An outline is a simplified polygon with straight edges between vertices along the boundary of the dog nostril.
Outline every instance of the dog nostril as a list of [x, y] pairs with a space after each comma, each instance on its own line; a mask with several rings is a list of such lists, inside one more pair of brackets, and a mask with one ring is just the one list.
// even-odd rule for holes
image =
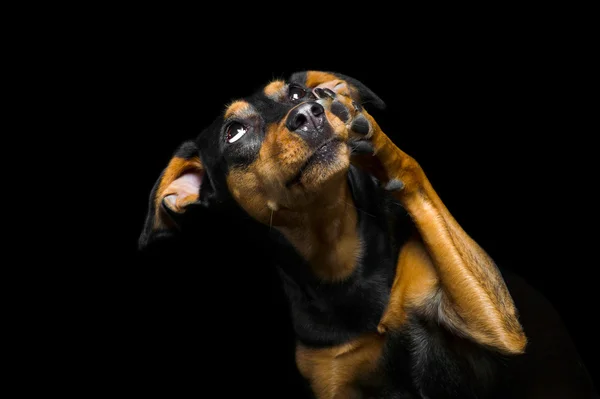
[[300, 113], [299, 113], [294, 120], [293, 130], [295, 130], [307, 123], [307, 117], [304, 115]]
[[286, 127], [291, 131], [298, 131], [301, 127], [303, 131], [307, 131], [310, 129], [316, 129], [321, 128], [324, 122], [323, 118], [321, 117], [325, 112], [323, 106], [315, 102], [308, 102], [300, 105], [292, 111], [286, 123]]
[[310, 109], [312, 115], [316, 117], [324, 113], [324, 108], [319, 104], [313, 104]]

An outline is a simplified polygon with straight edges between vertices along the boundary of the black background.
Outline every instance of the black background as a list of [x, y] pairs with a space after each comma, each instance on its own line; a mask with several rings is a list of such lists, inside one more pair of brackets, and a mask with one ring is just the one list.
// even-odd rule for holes
[[499, 264], [518, 272], [548, 297], [562, 315], [591, 373], [598, 368], [596, 273], [593, 182], [594, 149], [588, 140], [594, 132], [586, 125], [591, 106], [587, 99], [588, 50], [558, 27], [480, 25], [474, 30], [420, 30], [365, 34], [364, 40], [347, 34], [327, 40], [327, 35], [302, 32], [275, 43], [276, 32], [252, 32], [225, 39], [218, 30], [188, 36], [173, 23], [150, 30], [146, 24], [134, 25], [105, 42], [100, 38], [99, 52], [90, 59], [96, 72], [90, 77], [98, 94], [97, 140], [107, 144], [103, 174], [109, 177], [100, 189], [117, 197], [109, 202], [110, 216], [96, 216], [103, 234], [98, 255], [108, 257], [108, 266], [96, 271], [107, 284], [97, 304], [103, 323], [98, 322], [112, 365], [105, 378], [128, 383], [133, 391], [217, 385], [229, 389], [252, 385], [251, 380], [278, 387], [293, 380], [293, 343], [284, 306], [273, 273], [260, 261], [260, 247], [250, 248], [236, 219], [221, 215], [206, 220], [200, 240], [187, 252], [176, 243], [147, 257], [137, 253], [136, 244], [144, 219], [150, 190], [178, 144], [197, 135], [231, 100], [248, 95], [272, 79], [309, 69], [340, 72], [361, 80], [388, 104], [387, 111], [373, 112], [385, 132], [404, 150], [418, 160], [438, 193], [458, 222]]

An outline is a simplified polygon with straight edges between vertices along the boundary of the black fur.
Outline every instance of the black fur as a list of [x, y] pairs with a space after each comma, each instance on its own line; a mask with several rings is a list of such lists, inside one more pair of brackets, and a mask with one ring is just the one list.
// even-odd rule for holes
[[332, 72], [332, 74], [344, 80], [349, 83], [357, 89], [360, 97], [360, 103], [365, 104], [371, 104], [376, 108], [382, 110], [386, 108], [386, 103], [370, 89], [364, 84], [356, 79], [336, 72]]
[[307, 76], [308, 71], [301, 71], [303, 72], [298, 72], [294, 73], [290, 76], [288, 80], [292, 83], [296, 83], [301, 85], [305, 85], [306, 84]]
[[[164, 240], [172, 238], [177, 232], [172, 230], [165, 230], [153, 231], [154, 218], [155, 210], [156, 210], [154, 201], [158, 187], [164, 172], [163, 171], [151, 191], [148, 206], [148, 211], [141, 234], [138, 240], [138, 248], [143, 249], [155, 241]], [[173, 154], [172, 156], [188, 159], [198, 155], [198, 150], [196, 144], [192, 141], [187, 141], [182, 144]]]
[[[375, 108], [383, 110], [386, 106], [384, 101], [380, 98], [370, 89], [364, 84], [356, 79], [350, 77], [336, 72], [325, 72], [344, 80], [357, 89], [359, 97], [358, 101], [362, 104], [372, 104]], [[307, 76], [307, 72], [298, 72], [291, 75], [288, 81], [303, 85], [306, 83]]]
[[[572, 398], [591, 398], [591, 384], [561, 323], [554, 321], [550, 305], [540, 300], [532, 307], [526, 298], [537, 295], [524, 283], [508, 278], [507, 284], [523, 317], [523, 324], [532, 346], [525, 356], [502, 357], [483, 347], [446, 329], [423, 314], [412, 314], [401, 331], [392, 333], [386, 343], [381, 365], [385, 373], [383, 387], [364, 386], [364, 392], [374, 398]], [[388, 301], [399, 250], [414, 229], [414, 225], [402, 207], [385, 190], [402, 189], [402, 181], [392, 181], [383, 189], [376, 179], [352, 166], [348, 173], [348, 182], [358, 217], [357, 230], [365, 245], [365, 250], [352, 275], [342, 283], [324, 283], [313, 276], [305, 261], [275, 228], [270, 230], [271, 244], [265, 251], [271, 255], [270, 262], [275, 264], [288, 299], [294, 331], [298, 340], [307, 346], [324, 347], [343, 343], [363, 333], [375, 331]], [[224, 145], [227, 122], [223, 123], [223, 115], [200, 134], [194, 146], [187, 142], [179, 151], [187, 157], [197, 153], [207, 171], [201, 190], [200, 201], [202, 209], [217, 212], [225, 206], [242, 213], [227, 191], [225, 180], [230, 166], [249, 163], [256, 156], [264, 137], [264, 125], [281, 120], [293, 104], [278, 103], [259, 93], [246, 99], [260, 115], [252, 127], [255, 135], [240, 138], [241, 145], [233, 147]], [[358, 88], [362, 102], [384, 107], [384, 102], [360, 82], [340, 74], [335, 74]], [[151, 243], [148, 227], [152, 224], [154, 190], [152, 191], [147, 222], [139, 242], [145, 245]], [[556, 340], [543, 341], [547, 330], [539, 325], [561, 334]], [[306, 72], [292, 75], [291, 81], [302, 84], [306, 81]], [[558, 362], [552, 355], [552, 350], [562, 351]], [[256, 224], [256, 231], [264, 232], [264, 226]], [[260, 246], [264, 245], [263, 234], [259, 234]], [[258, 235], [248, 234], [248, 243]], [[183, 224], [182, 231], [194, 227]], [[362, 152], [369, 151], [369, 145], [365, 144]], [[362, 145], [354, 143], [358, 153]], [[364, 126], [356, 126], [359, 132], [364, 130]]]
[[338, 345], [363, 333], [376, 329], [387, 303], [395, 274], [395, 266], [400, 245], [408, 238], [412, 228], [408, 216], [403, 209], [388, 196], [375, 193], [382, 192], [375, 179], [355, 167], [351, 167], [348, 178], [358, 218], [358, 230], [361, 238], [365, 244], [365, 253], [351, 277], [341, 283], [325, 283], [314, 277], [305, 261], [279, 233], [273, 233], [276, 244], [274, 251], [286, 293], [290, 301], [293, 323], [298, 339], [304, 344], [317, 347]]

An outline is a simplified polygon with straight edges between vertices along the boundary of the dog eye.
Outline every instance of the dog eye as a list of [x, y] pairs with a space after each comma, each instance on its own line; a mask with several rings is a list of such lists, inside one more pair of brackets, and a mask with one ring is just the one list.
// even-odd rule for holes
[[248, 130], [248, 128], [242, 124], [237, 122], [234, 122], [228, 127], [227, 132], [227, 142], [229, 143], [233, 143], [239, 140]]
[[301, 99], [306, 96], [306, 91], [300, 87], [296, 86], [290, 86], [288, 93], [289, 98], [293, 101], [297, 101]]

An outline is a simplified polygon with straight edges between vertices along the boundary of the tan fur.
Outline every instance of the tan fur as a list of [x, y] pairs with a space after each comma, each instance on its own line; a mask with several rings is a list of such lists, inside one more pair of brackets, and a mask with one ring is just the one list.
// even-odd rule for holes
[[250, 104], [244, 101], [235, 101], [227, 107], [225, 114], [226, 119], [232, 116], [232, 115], [236, 115], [243, 114], [250, 106]]
[[[400, 180], [404, 185], [402, 190], [393, 193], [412, 217], [420, 236], [421, 247], [411, 240], [402, 251], [398, 266], [399, 270], [388, 309], [379, 330], [384, 331], [391, 326], [397, 327], [402, 324], [406, 310], [417, 306], [430, 313], [448, 326], [484, 345], [504, 353], [515, 354], [524, 352], [527, 340], [518, 321], [513, 301], [499, 272], [493, 261], [479, 245], [466, 234], [447, 209], [431, 185], [419, 164], [411, 157], [402, 151], [387, 137], [373, 118], [363, 109], [362, 114], [370, 121], [371, 129], [365, 138], [370, 140], [375, 149], [375, 156], [358, 156], [353, 159], [373, 173], [385, 184], [392, 179]], [[337, 100], [342, 102], [351, 114], [348, 126], [356, 115], [348, 104], [347, 98], [357, 94], [357, 90], [331, 74], [312, 71], [307, 74], [307, 86], [312, 87], [328, 87], [338, 94]]]
[[280, 229], [284, 235], [304, 258], [308, 260], [314, 274], [325, 281], [341, 281], [348, 277], [354, 270], [358, 259], [362, 254], [362, 246], [356, 230], [357, 216], [347, 184], [341, 182], [337, 186], [339, 193], [332, 191], [330, 198], [334, 198], [338, 201], [317, 201], [308, 209], [299, 216], [299, 221], [291, 226], [281, 226]]
[[[356, 213], [346, 182], [346, 173], [349, 166], [349, 148], [341, 142], [337, 149], [338, 156], [326, 168], [316, 167], [305, 170], [299, 186], [286, 187], [286, 183], [295, 176], [312, 153], [304, 140], [297, 134], [288, 130], [285, 125], [286, 117], [279, 122], [266, 127], [265, 137], [257, 158], [251, 165], [232, 169], [226, 178], [229, 189], [236, 201], [254, 218], [262, 223], [271, 225], [281, 231], [297, 250], [309, 263], [316, 276], [328, 281], [340, 281], [351, 274], [362, 251], [362, 245], [356, 231]], [[343, 142], [347, 139], [348, 131], [339, 118], [327, 111], [326, 116], [336, 136]], [[248, 112], [245, 103], [237, 102], [229, 107], [225, 115], [237, 115]], [[275, 82], [264, 89], [270, 92], [280, 85]]]
[[266, 96], [275, 100], [280, 100], [282, 96], [282, 92], [284, 87], [285, 87], [285, 82], [284, 82], [280, 80], [275, 80], [267, 85], [264, 89], [263, 91]]
[[336, 77], [335, 75], [323, 72], [315, 71], [307, 71], [306, 86], [312, 89], [317, 87], [322, 88], [327, 88], [335, 92], [339, 95], [351, 98], [358, 99], [358, 91], [352, 86], [345, 81]]
[[[258, 158], [251, 164], [245, 167], [232, 169], [227, 177], [228, 186], [237, 202], [252, 216], [257, 220], [266, 224], [271, 222], [271, 208], [267, 206], [268, 202], [286, 209], [288, 205], [293, 206], [293, 201], [289, 201], [285, 188], [285, 183], [294, 176], [310, 154], [308, 147], [301, 138], [287, 130], [284, 123], [269, 125], [266, 130], [265, 139], [261, 147]], [[276, 225], [280, 224], [280, 213], [275, 218]]]
[[[351, 122], [360, 112], [370, 121], [371, 129], [367, 136], [375, 148], [375, 156], [356, 158], [384, 183], [392, 179], [401, 180], [405, 188], [393, 193], [412, 217], [417, 229], [415, 235], [401, 249], [389, 301], [376, 331], [339, 346], [319, 349], [297, 346], [296, 359], [299, 371], [309, 380], [317, 398], [360, 398], [360, 383], [368, 382], [376, 385], [382, 349], [389, 332], [401, 330], [411, 312], [419, 311], [463, 335], [500, 352], [510, 354], [523, 353], [527, 340], [517, 319], [515, 307], [498, 270], [487, 254], [462, 230], [434, 191], [419, 164], [396, 146], [382, 131], [374, 119], [365, 111], [355, 111], [352, 102], [357, 90], [331, 74], [312, 71], [307, 74], [306, 86], [329, 88], [337, 92], [337, 100], [346, 106], [351, 117], [345, 124], [327, 111], [327, 116], [339, 137], [349, 138]], [[315, 184], [316, 191], [309, 196], [302, 191], [284, 188], [284, 183], [311, 154], [303, 140], [285, 128], [283, 122], [269, 127], [257, 161], [247, 167], [230, 171], [228, 185], [237, 201], [255, 218], [280, 230], [304, 258], [308, 260], [314, 274], [325, 281], [340, 281], [352, 274], [362, 251], [362, 244], [356, 230], [357, 215], [343, 175], [331, 177], [326, 184]], [[275, 96], [283, 86], [275, 81], [265, 88], [265, 94]], [[329, 98], [318, 100], [327, 110], [332, 102]], [[340, 153], [339, 160], [349, 155]], [[340, 171], [348, 169], [342, 164]]]
[[377, 373], [385, 339], [377, 333], [368, 334], [339, 346], [315, 349], [298, 345], [296, 352], [296, 361], [299, 371], [310, 383], [311, 387], [317, 398], [322, 399], [334, 399], [361, 398], [357, 383], [363, 383], [375, 385], [378, 381]]
[[370, 139], [376, 150], [376, 156], [385, 171], [385, 179], [399, 179], [405, 184], [403, 189], [393, 193], [412, 217], [435, 267], [442, 289], [442, 301], [439, 306], [445, 322], [452, 328], [466, 334], [482, 344], [504, 353], [513, 354], [523, 353], [527, 340], [518, 321], [513, 301], [499, 272], [493, 261], [477, 243], [468, 236], [452, 216], [434, 190], [420, 166], [416, 161], [398, 148], [381, 130], [372, 117], [365, 112], [375, 130]]
[[[339, 159], [346, 161], [338, 166], [328, 165], [327, 173], [336, 173], [325, 182], [320, 182], [317, 177], [307, 176], [308, 184], [320, 184], [317, 196], [305, 191], [306, 187], [285, 189], [285, 182], [296, 173], [311, 153], [304, 141], [297, 135], [287, 130], [283, 122], [269, 126], [258, 157], [251, 165], [231, 170], [227, 178], [229, 188], [237, 202], [254, 218], [262, 223], [271, 225], [280, 230], [304, 258], [308, 260], [315, 274], [321, 278], [328, 281], [341, 280], [348, 276], [354, 269], [357, 259], [361, 254], [362, 247], [356, 231], [356, 211], [352, 204], [352, 200], [345, 181], [345, 171], [349, 168], [347, 146], [341, 146]], [[316, 170], [314, 174], [323, 175], [324, 171]]]
[[[417, 162], [398, 148], [383, 132], [374, 119], [365, 111], [356, 111], [351, 103], [358, 91], [346, 82], [328, 73], [309, 71], [306, 86], [328, 88], [338, 93], [338, 100], [347, 107], [351, 117], [346, 124], [327, 110], [332, 102], [329, 98], [318, 101], [325, 106], [327, 118], [338, 138], [347, 141], [352, 120], [361, 112], [369, 121], [372, 129], [367, 136], [375, 148], [375, 156], [363, 156], [354, 158], [384, 183], [392, 179], [402, 180], [403, 189], [393, 193], [414, 220], [417, 232], [401, 249], [389, 301], [377, 330], [339, 346], [319, 349], [297, 346], [296, 359], [299, 371], [309, 380], [317, 398], [360, 398], [359, 385], [363, 383], [377, 384], [382, 350], [389, 332], [401, 330], [411, 312], [419, 311], [455, 331], [502, 353], [515, 354], [523, 352], [527, 341], [517, 318], [514, 304], [498, 270], [484, 250], [464, 232], [440, 199]], [[232, 169], [227, 176], [228, 187], [236, 201], [254, 218], [279, 230], [308, 262], [314, 275], [326, 281], [341, 281], [354, 272], [358, 257], [362, 256], [363, 245], [356, 230], [357, 216], [345, 179], [350, 157], [346, 146], [341, 146], [333, 163], [324, 168], [308, 171], [298, 187], [285, 187], [287, 183], [311, 155], [311, 150], [299, 136], [287, 130], [284, 117], [282, 122], [268, 126], [258, 157], [251, 165]], [[166, 187], [189, 169], [202, 168], [199, 159], [174, 158], [164, 172], [156, 197], [158, 223], [165, 223], [158, 214]], [[250, 104], [237, 100], [226, 109], [225, 118], [246, 118], [254, 112]], [[285, 87], [284, 82], [274, 81], [264, 88], [265, 95], [275, 99]]]
[[[200, 159], [195, 157], [188, 159], [178, 157], [174, 157], [170, 161], [163, 173], [161, 180], [154, 199], [155, 205], [155, 209], [154, 228], [156, 229], [171, 225], [171, 222], [169, 218], [163, 217], [162, 212], [161, 204], [164, 197], [169, 194], [167, 191], [169, 187], [174, 181], [185, 173], [192, 170], [197, 171], [203, 169]], [[197, 196], [194, 198], [190, 197], [186, 197], [186, 201], [191, 202], [197, 200]]]
[[310, 88], [313, 88], [325, 83], [340, 81], [335, 75], [329, 73], [317, 71], [308, 71], [307, 74], [305, 85]]
[[427, 301], [432, 297], [438, 287], [438, 280], [433, 263], [424, 245], [418, 237], [411, 239], [403, 245], [398, 259], [395, 278], [387, 307], [378, 327], [378, 332], [383, 333], [392, 330], [399, 330], [404, 323], [408, 313], [416, 308], [425, 306]]

